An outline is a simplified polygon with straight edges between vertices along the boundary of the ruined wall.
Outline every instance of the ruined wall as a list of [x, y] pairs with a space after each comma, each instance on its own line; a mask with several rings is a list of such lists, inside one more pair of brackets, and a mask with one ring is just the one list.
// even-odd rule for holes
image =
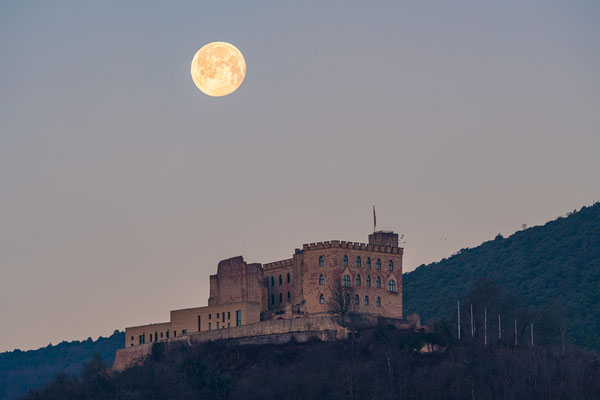
[[208, 302], [209, 306], [247, 302], [257, 303], [263, 305], [263, 310], [267, 310], [267, 291], [264, 279], [263, 270], [260, 264], [247, 264], [240, 255], [220, 262], [218, 263], [217, 274], [210, 277], [210, 297]]
[[152, 346], [152, 344], [146, 344], [144, 345], [140, 345], [133, 347], [127, 347], [124, 349], [117, 350], [114, 363], [112, 369], [118, 371], [122, 371], [135, 365], [139, 363], [144, 360], [144, 358], [150, 354]]

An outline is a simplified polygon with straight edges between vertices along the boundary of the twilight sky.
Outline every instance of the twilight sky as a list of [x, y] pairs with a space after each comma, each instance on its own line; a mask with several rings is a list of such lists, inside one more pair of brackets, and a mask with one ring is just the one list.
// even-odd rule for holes
[[[289, 257], [303, 243], [334, 239], [365, 242], [372, 227], [372, 204], [377, 205], [378, 227], [406, 234], [404, 271], [448, 256], [460, 248], [475, 246], [499, 233], [509, 235], [524, 224], [539, 225], [600, 198], [600, 1], [396, 1], [371, 3], [363, 1], [233, 2], [63, 1], [2, 1], [0, 10], [0, 351], [35, 348], [64, 340], [94, 338], [128, 326], [168, 320], [170, 309], [207, 305], [209, 274], [215, 273], [218, 260], [242, 254], [250, 262], [267, 262]], [[210, 41], [229, 41], [241, 50], [247, 62], [247, 78], [238, 91], [224, 98], [211, 98], [198, 91], [189, 75], [193, 53]]]

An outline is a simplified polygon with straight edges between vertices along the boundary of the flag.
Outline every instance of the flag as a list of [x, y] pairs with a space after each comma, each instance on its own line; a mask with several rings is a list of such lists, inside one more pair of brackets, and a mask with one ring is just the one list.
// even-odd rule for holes
[[373, 217], [374, 229], [374, 233], [376, 230], [376, 214], [375, 207], [373, 204]]

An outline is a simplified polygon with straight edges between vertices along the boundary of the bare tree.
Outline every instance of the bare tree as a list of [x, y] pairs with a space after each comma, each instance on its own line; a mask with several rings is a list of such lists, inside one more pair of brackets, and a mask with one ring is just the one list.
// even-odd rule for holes
[[342, 285], [341, 279], [337, 278], [328, 288], [329, 294], [326, 304], [326, 308], [328, 312], [337, 315], [343, 318], [348, 313], [354, 311], [354, 295], [355, 297], [354, 289], [350, 286], [346, 286]]
[[560, 321], [560, 326], [559, 324], [561, 338], [562, 354], [564, 358], [565, 352], [566, 339], [567, 325], [566, 319], [563, 315]]

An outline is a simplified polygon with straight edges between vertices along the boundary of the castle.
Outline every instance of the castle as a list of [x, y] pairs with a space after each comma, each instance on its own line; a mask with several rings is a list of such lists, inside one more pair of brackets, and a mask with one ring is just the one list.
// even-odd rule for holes
[[331, 305], [332, 288], [338, 285], [349, 289], [345, 292], [353, 315], [374, 320], [403, 321], [402, 300], [402, 266], [403, 248], [399, 247], [398, 234], [390, 231], [376, 231], [369, 235], [368, 244], [335, 240], [308, 244], [296, 250], [291, 258], [264, 264], [253, 263], [248, 265], [241, 256], [219, 262], [216, 275], [210, 275], [210, 295], [207, 306], [170, 311], [170, 321], [126, 328], [125, 351], [132, 353], [136, 349], [160, 341], [185, 340], [191, 338], [201, 341], [305, 331], [309, 331], [326, 340], [328, 331], [337, 339], [341, 333], [329, 323], [332, 316]]

